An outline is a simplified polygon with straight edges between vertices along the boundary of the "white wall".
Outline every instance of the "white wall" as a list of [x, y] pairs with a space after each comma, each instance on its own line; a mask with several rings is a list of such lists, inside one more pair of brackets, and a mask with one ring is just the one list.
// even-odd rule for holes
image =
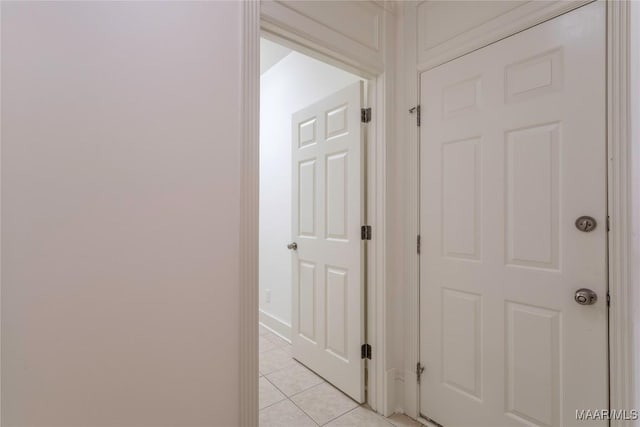
[[[260, 159], [260, 299], [261, 321], [287, 337], [290, 333], [291, 318], [292, 268], [290, 251], [285, 247], [292, 239], [291, 223], [292, 219], [291, 194], [292, 175], [291, 154], [291, 114], [335, 92], [356, 81], [359, 77], [293, 51], [261, 76]], [[265, 297], [267, 290], [271, 290], [271, 302], [267, 302]]]
[[241, 4], [236, 2], [76, 2], [12, 3], [2, 4], [2, 426], [92, 426], [232, 426], [238, 424], [238, 281]]

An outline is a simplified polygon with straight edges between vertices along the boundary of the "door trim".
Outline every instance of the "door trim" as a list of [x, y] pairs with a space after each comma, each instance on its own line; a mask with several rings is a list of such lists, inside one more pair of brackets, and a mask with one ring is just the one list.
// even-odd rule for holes
[[493, 43], [504, 38], [570, 11], [593, 1], [594, 0], [573, 0], [568, 2], [558, 1], [554, 3], [533, 1], [523, 2], [517, 7], [493, 19], [428, 50], [430, 57], [424, 61], [420, 61], [419, 70], [423, 72]]
[[[391, 415], [395, 409], [393, 390], [395, 381], [392, 370], [387, 370], [386, 349], [386, 331], [387, 327], [386, 302], [386, 141], [392, 133], [392, 110], [386, 106], [392, 97], [391, 86], [393, 79], [393, 39], [395, 18], [386, 7], [383, 16], [384, 68], [380, 69], [353, 59], [346, 63], [344, 55], [322, 46], [330, 46], [327, 41], [298, 34], [293, 37], [291, 32], [273, 20], [267, 20], [261, 14], [261, 3], [257, 1], [242, 2], [243, 14], [242, 28], [243, 40], [242, 65], [242, 120], [241, 161], [240, 276], [239, 343], [240, 349], [239, 396], [240, 426], [258, 426], [258, 217], [259, 169], [259, 105], [260, 61], [259, 42], [261, 30], [269, 38], [368, 79], [366, 105], [374, 108], [372, 118], [366, 130], [366, 222], [373, 227], [372, 240], [367, 242], [366, 280], [367, 296], [366, 312], [367, 340], [373, 350], [373, 358], [367, 361], [367, 403], [375, 410], [385, 415]], [[278, 7], [274, 2], [270, 7]]]
[[[608, 1], [607, 14], [607, 110], [608, 154], [608, 212], [611, 224], [609, 235], [609, 287], [610, 301], [609, 324], [610, 406], [614, 409], [631, 409], [636, 407], [636, 384], [635, 377], [638, 373], [636, 350], [637, 343], [634, 337], [634, 298], [637, 298], [638, 283], [634, 283], [633, 270], [638, 260], [633, 259], [632, 235], [634, 224], [634, 197], [637, 204], [637, 195], [633, 196], [633, 144], [631, 134], [631, 70], [632, 65], [630, 56], [632, 39], [631, 28], [631, 12], [632, 2], [622, 1]], [[624, 425], [623, 421], [612, 421], [611, 426]]]
[[[634, 378], [640, 371], [636, 361], [638, 344], [634, 334], [634, 302], [640, 298], [640, 284], [634, 262], [638, 249], [632, 239], [632, 233], [638, 225], [633, 218], [638, 213], [638, 188], [632, 185], [634, 174], [640, 173], [633, 157], [631, 106], [631, 78], [636, 86], [640, 80], [632, 74], [631, 48], [632, 40], [631, 26], [633, 2], [621, 1], [607, 1], [607, 59], [607, 101], [608, 197], [607, 210], [612, 226], [608, 237], [609, 253], [609, 290], [611, 301], [609, 320], [610, 407], [617, 409], [632, 409], [637, 406], [637, 385]], [[407, 341], [404, 348], [405, 380], [403, 409], [405, 413], [427, 425], [432, 425], [420, 416], [419, 389], [413, 370], [419, 360], [419, 289], [420, 283], [418, 255], [407, 257], [408, 286], [405, 299]], [[417, 2], [407, 2], [401, 14], [404, 30], [403, 37], [406, 56], [402, 71], [405, 77], [404, 97], [411, 105], [419, 103], [419, 76], [428, 66], [419, 63], [417, 56]], [[407, 236], [419, 235], [419, 162], [411, 159], [419, 159], [419, 132], [412, 120], [408, 118], [400, 124], [407, 140], [412, 141], [407, 157], [409, 211], [407, 215]], [[565, 2], [556, 2], [546, 10], [545, 21], [569, 12]], [[523, 20], [511, 27], [511, 35], [540, 23]], [[414, 253], [414, 241], [408, 241], [407, 253]], [[500, 40], [504, 37], [483, 40], [484, 45]], [[621, 426], [626, 422], [611, 420], [611, 426]], [[587, 3], [578, 2], [572, 10]], [[640, 16], [640, 9], [633, 16]]]
[[259, 258], [258, 254], [259, 198], [259, 118], [260, 72], [260, 3], [256, 1], [243, 1], [242, 6], [242, 54], [241, 121], [242, 135], [240, 143], [240, 224], [239, 255], [239, 358], [239, 425], [243, 427], [258, 426], [258, 347], [259, 293], [258, 284]]

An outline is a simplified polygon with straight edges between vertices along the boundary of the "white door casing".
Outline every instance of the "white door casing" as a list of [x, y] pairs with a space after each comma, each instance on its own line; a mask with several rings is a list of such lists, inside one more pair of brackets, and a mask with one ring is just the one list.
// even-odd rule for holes
[[360, 352], [364, 339], [363, 243], [360, 237], [360, 228], [363, 223], [363, 134], [360, 116], [363, 103], [363, 82], [358, 82], [294, 114], [292, 121], [292, 170], [293, 182], [292, 207], [292, 233], [298, 249], [293, 251], [293, 291], [292, 342], [294, 358], [310, 368], [358, 402], [364, 402], [364, 366]]
[[[576, 409], [608, 409], [607, 344], [605, 33], [605, 3], [595, 2], [421, 74], [422, 125], [421, 130], [421, 231], [423, 247], [420, 272], [420, 357], [425, 369], [420, 387], [420, 413], [446, 426], [577, 425]], [[584, 307], [574, 302], [574, 291], [584, 286], [598, 293], [598, 303]], [[573, 222], [582, 214], [596, 218], [599, 227], [588, 233], [577, 230]]]

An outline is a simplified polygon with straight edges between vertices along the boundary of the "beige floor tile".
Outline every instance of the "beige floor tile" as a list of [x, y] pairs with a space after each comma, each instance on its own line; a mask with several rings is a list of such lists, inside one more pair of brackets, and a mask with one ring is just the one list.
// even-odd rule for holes
[[267, 378], [281, 390], [288, 397], [308, 389], [323, 382], [324, 380], [308, 369], [297, 363], [296, 364], [268, 375]]
[[272, 333], [268, 333], [263, 335], [264, 337], [265, 338], [274, 344], [279, 347], [289, 346], [290, 344], [289, 342], [277, 335]]
[[282, 393], [271, 383], [264, 377], [260, 377], [259, 380], [259, 409], [262, 409], [283, 400], [287, 397]]
[[267, 339], [263, 335], [259, 336], [259, 353], [272, 350], [278, 347], [275, 344]]
[[259, 370], [263, 375], [267, 375], [273, 372], [295, 364], [296, 362], [286, 352], [279, 348], [261, 353], [260, 352], [259, 363]]
[[289, 400], [285, 400], [275, 404], [259, 411], [259, 423], [260, 427], [317, 427], [317, 424], [295, 405]]
[[288, 346], [279, 347], [284, 351], [291, 357], [293, 357], [292, 346], [290, 345], [286, 345]]
[[326, 424], [327, 427], [392, 427], [392, 425], [383, 417], [377, 414], [370, 409], [363, 407], [359, 407]]
[[392, 424], [397, 427], [418, 427], [423, 425], [404, 414], [394, 414], [386, 419]]
[[291, 397], [291, 400], [314, 420], [321, 425], [326, 423], [334, 419], [359, 406], [356, 402], [352, 400], [329, 384], [323, 383]]

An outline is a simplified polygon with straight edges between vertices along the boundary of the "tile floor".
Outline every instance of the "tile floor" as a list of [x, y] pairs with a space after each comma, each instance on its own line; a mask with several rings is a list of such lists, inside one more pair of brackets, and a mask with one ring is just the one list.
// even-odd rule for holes
[[403, 415], [394, 415], [388, 418], [384, 418], [366, 407], [358, 404], [292, 358], [290, 344], [260, 325], [259, 349], [260, 353], [259, 362], [259, 405], [260, 409], [259, 416], [260, 427], [315, 427], [319, 426], [338, 427], [416, 427], [420, 424]]

